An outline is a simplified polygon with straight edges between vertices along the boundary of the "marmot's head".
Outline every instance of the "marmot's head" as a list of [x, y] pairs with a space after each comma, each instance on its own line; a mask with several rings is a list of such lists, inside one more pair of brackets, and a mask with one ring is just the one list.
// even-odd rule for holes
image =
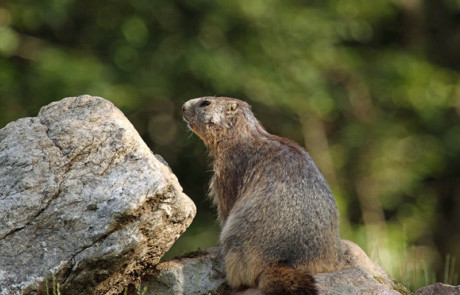
[[251, 124], [254, 127], [259, 124], [250, 110], [250, 106], [246, 103], [238, 99], [223, 97], [200, 97], [188, 101], [182, 106], [184, 120], [188, 123], [189, 128], [201, 138], [205, 144], [212, 148], [215, 147], [218, 142], [224, 138], [233, 138], [236, 136], [244, 136], [245, 131], [249, 131]]

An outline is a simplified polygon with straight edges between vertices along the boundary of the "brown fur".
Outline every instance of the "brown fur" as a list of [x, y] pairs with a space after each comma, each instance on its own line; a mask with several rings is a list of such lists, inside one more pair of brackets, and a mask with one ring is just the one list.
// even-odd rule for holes
[[214, 158], [213, 167], [214, 174], [210, 184], [210, 194], [218, 209], [218, 214], [222, 227], [220, 241], [222, 245], [229, 285], [233, 287], [256, 287], [266, 294], [315, 294], [314, 282], [311, 275], [320, 272], [327, 272], [339, 269], [342, 263], [342, 251], [338, 228], [338, 213], [335, 201], [326, 181], [306, 151], [290, 140], [269, 134], [255, 118], [248, 104], [238, 99], [219, 97], [204, 97], [188, 101], [183, 107], [184, 117], [191, 130], [197, 134], [210, 149], [210, 154]]
[[277, 266], [275, 267], [271, 267], [261, 274], [258, 286], [260, 290], [266, 294], [275, 295], [292, 294], [316, 295], [317, 291], [314, 286], [315, 282], [314, 278], [308, 273], [299, 271], [289, 267], [281, 266]]

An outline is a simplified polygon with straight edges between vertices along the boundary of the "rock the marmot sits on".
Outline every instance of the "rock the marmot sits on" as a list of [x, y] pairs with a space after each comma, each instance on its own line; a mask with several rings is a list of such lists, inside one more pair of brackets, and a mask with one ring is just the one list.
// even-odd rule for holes
[[190, 100], [183, 105], [183, 115], [191, 130], [199, 136], [209, 148], [213, 161], [213, 175], [210, 185], [211, 196], [218, 209], [218, 215], [222, 228], [220, 238], [228, 282], [230, 286], [242, 291], [248, 288], [257, 288], [265, 294], [317, 294], [313, 274], [338, 270], [343, 266], [343, 253], [339, 231], [338, 211], [334, 197], [325, 179], [307, 152], [295, 143], [287, 139], [269, 134], [256, 119], [249, 105], [241, 100], [223, 97], [203, 97]]

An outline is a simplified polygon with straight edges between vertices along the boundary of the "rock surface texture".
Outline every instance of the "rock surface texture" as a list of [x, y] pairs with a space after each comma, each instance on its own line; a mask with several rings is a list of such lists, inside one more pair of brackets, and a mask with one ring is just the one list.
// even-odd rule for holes
[[435, 283], [437, 284], [430, 285], [419, 289], [413, 294], [416, 295], [460, 295], [460, 285], [456, 286], [453, 286], [440, 283]]
[[319, 294], [324, 295], [346, 294], [363, 295], [369, 294], [396, 295], [402, 294], [394, 289], [395, 286], [392, 280], [380, 266], [371, 260], [359, 246], [352, 242], [343, 239], [343, 245], [345, 249], [345, 261], [346, 259], [345, 269], [335, 272], [318, 274], [314, 276], [317, 282]]
[[153, 275], [155, 279], [151, 280], [147, 280], [142, 283], [139, 291], [146, 289], [145, 295], [164, 295], [177, 294], [188, 295], [205, 294], [216, 289], [225, 282], [225, 270], [220, 258], [219, 248], [216, 247], [207, 249], [204, 254], [198, 255], [195, 257], [186, 257], [176, 259], [162, 263], [157, 266]]
[[168, 167], [158, 160], [142, 140], [132, 125], [114, 105], [103, 98], [88, 96], [81, 96], [62, 99], [42, 108], [37, 117], [19, 119], [0, 130], [0, 294], [45, 294], [45, 281], [53, 272], [62, 294], [119, 294], [127, 284], [138, 280], [145, 270], [158, 263], [163, 255], [191, 222], [196, 212], [193, 202], [184, 194], [177, 180]]

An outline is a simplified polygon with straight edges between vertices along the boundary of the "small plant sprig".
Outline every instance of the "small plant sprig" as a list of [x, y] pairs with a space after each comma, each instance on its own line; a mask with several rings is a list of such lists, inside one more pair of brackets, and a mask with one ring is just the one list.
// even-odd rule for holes
[[456, 257], [452, 257], [448, 254], [446, 257], [444, 268], [444, 281], [442, 281], [446, 284], [454, 285], [454, 286], [458, 284], [458, 273], [455, 272]]
[[[141, 294], [139, 295], [145, 295], [147, 291], [147, 287], [145, 286], [142, 290]], [[128, 287], [125, 287], [124, 290], [123, 295], [128, 295]]]
[[[60, 284], [56, 282], [56, 278], [54, 273], [52, 273], [52, 295], [61, 295], [60, 290]], [[45, 273], [45, 281], [46, 295], [50, 295], [49, 292], [48, 279]]]

